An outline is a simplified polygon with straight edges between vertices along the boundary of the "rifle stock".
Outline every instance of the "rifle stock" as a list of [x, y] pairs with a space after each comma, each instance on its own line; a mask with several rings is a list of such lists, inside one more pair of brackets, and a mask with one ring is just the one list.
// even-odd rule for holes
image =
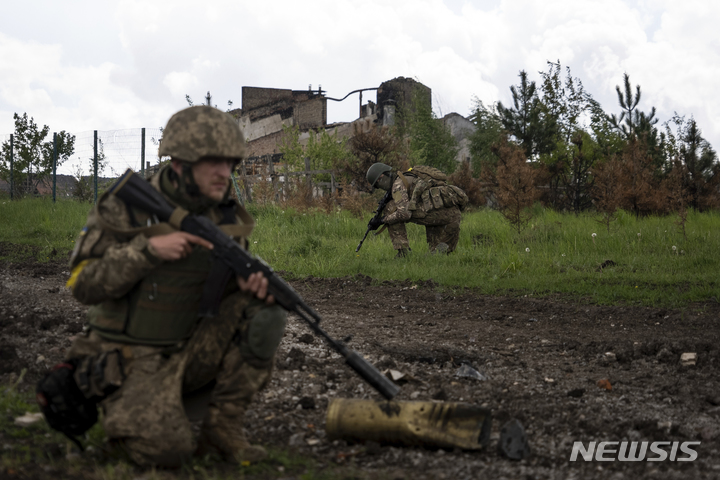
[[[264, 260], [250, 254], [219, 229], [209, 218], [190, 214], [181, 221], [181, 230], [201, 237], [214, 244], [213, 254], [233, 270], [237, 276], [247, 278], [251, 273], [262, 272], [269, 281], [268, 290], [274, 297], [277, 303], [285, 309], [293, 312], [305, 321], [316, 334], [323, 337], [330, 346], [343, 356], [350, 367], [388, 400], [392, 399], [400, 391], [399, 387], [379, 372], [376, 368], [357, 353], [351, 350], [342, 342], [334, 339], [319, 326], [321, 319], [320, 315], [304, 301], [300, 295], [280, 277], [271, 268]], [[167, 222], [175, 210], [158, 191], [153, 188], [149, 183], [128, 169], [115, 185], [109, 191], [128, 204], [157, 216], [160, 221]]]

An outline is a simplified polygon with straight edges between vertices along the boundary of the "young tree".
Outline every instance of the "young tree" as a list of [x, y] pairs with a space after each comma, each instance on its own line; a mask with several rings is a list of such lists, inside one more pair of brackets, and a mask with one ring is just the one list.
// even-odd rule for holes
[[[53, 136], [46, 140], [51, 129], [46, 125], [39, 129], [32, 117], [28, 118], [27, 112], [21, 116], [14, 113], [15, 128], [13, 142], [13, 177], [15, 189], [14, 194], [20, 196], [36, 193], [38, 185], [52, 174], [53, 166]], [[56, 166], [61, 166], [74, 152], [75, 136], [62, 131], [57, 134], [57, 159]], [[10, 178], [10, 145], [8, 140], [2, 144], [2, 152], [0, 156], [0, 177], [7, 182]]]
[[[683, 181], [690, 195], [689, 206], [697, 209], [703, 206], [703, 198], [711, 193], [712, 189], [709, 185], [715, 174], [718, 159], [717, 154], [708, 141], [702, 137], [702, 132], [693, 117], [687, 120], [676, 113], [672, 119], [664, 124], [668, 141], [668, 153], [682, 162], [685, 168]], [[675, 124], [676, 130], [672, 131], [671, 124]], [[678, 167], [673, 166], [674, 170]]]
[[659, 180], [654, 174], [653, 160], [640, 140], [636, 138], [630, 138], [620, 160], [622, 164], [618, 180], [621, 186], [622, 208], [634, 212], [638, 218], [640, 214], [646, 214], [662, 210], [663, 199], [659, 189]]
[[[311, 130], [306, 145], [300, 144], [300, 132], [298, 127], [285, 127], [282, 142], [279, 149], [288, 168], [295, 171], [305, 170], [305, 160], [308, 159], [310, 170], [330, 170], [348, 162], [351, 155], [347, 145], [347, 138], [339, 138], [336, 132], [329, 134], [325, 129], [318, 132]], [[313, 176], [316, 180], [324, 182], [330, 181], [330, 174], [318, 174]]]
[[342, 177], [361, 191], [371, 192], [371, 188], [366, 179], [366, 172], [372, 164], [380, 162], [402, 170], [407, 169], [409, 165], [407, 154], [407, 143], [403, 141], [387, 126], [379, 127], [372, 123], [369, 130], [364, 131], [357, 123], [354, 134], [348, 143], [352, 156], [348, 156], [345, 160], [335, 165]]
[[533, 215], [529, 210], [538, 196], [538, 192], [535, 186], [535, 180], [538, 172], [527, 160], [522, 149], [511, 143], [504, 141], [495, 147], [499, 160], [496, 176], [497, 182], [495, 193], [502, 214], [519, 233], [526, 227]]
[[507, 139], [507, 134], [503, 127], [500, 117], [498, 113], [496, 104], [487, 106], [480, 100], [475, 98], [473, 112], [469, 118], [476, 125], [476, 130], [471, 134], [469, 147], [472, 161], [472, 172], [476, 177], [481, 175], [485, 169], [489, 169], [494, 172], [497, 166], [498, 158], [493, 151], [493, 146], [498, 145], [503, 139]]
[[570, 143], [573, 136], [580, 130], [584, 130], [581, 121], [584, 113], [590, 109], [592, 102], [592, 97], [586, 92], [580, 79], [572, 77], [570, 68], [566, 66], [566, 75], [564, 81], [562, 77], [562, 69], [559, 59], [557, 63], [548, 62], [548, 72], [540, 72], [542, 79], [541, 91], [542, 95], [542, 102], [546, 107], [549, 115], [555, 123], [558, 139], [566, 144]]
[[687, 239], [685, 224], [686, 225], [689, 204], [692, 200], [692, 193], [687, 182], [689, 175], [687, 167], [681, 162], [679, 158], [675, 158], [672, 164], [672, 168], [664, 182], [664, 186], [667, 193], [667, 201], [669, 210], [677, 214], [678, 218], [675, 222], [684, 238]]
[[572, 147], [567, 166], [561, 170], [559, 174], [560, 184], [564, 186], [563, 193], [565, 207], [577, 214], [593, 205], [592, 204], [591, 193], [594, 181], [592, 169], [599, 158], [597, 146], [590, 136], [579, 129], [571, 139]]
[[648, 115], [637, 109], [641, 96], [641, 88], [637, 84], [634, 96], [628, 74], [624, 73], [624, 93], [618, 84], [616, 87], [618, 101], [622, 111], [619, 117], [612, 113], [608, 118], [611, 124], [622, 133], [626, 139], [637, 136], [638, 130], [648, 130], [659, 121], [655, 117], [656, 110], [654, 106]]
[[656, 181], [660, 182], [665, 170], [667, 170], [665, 150], [665, 136], [656, 127], [658, 120], [655, 116], [656, 110], [653, 106], [648, 114], [638, 109], [641, 96], [641, 90], [639, 85], [636, 86], [634, 95], [628, 73], [624, 73], [624, 78], [624, 90], [617, 84], [616, 89], [618, 101], [622, 111], [619, 117], [614, 114], [608, 115], [607, 120], [626, 142], [630, 143], [635, 139], [639, 139], [641, 143], [632, 145], [633, 149], [641, 148], [643, 157], [648, 157], [650, 161], [647, 165]]
[[548, 72], [539, 72], [543, 80], [541, 85], [542, 101], [555, 124], [555, 132], [552, 149], [540, 156], [540, 160], [546, 168], [547, 182], [549, 188], [547, 201], [556, 208], [568, 208], [575, 212], [590, 206], [589, 193], [592, 177], [589, 172], [598, 157], [594, 139], [585, 133], [584, 118], [593, 105], [593, 98], [585, 92], [581, 80], [572, 76], [570, 68], [566, 67], [566, 74], [564, 80], [562, 75], [563, 71], [559, 59], [557, 63], [548, 62]]
[[608, 234], [610, 233], [610, 225], [617, 217], [617, 212], [621, 204], [621, 196], [623, 187], [619, 180], [622, 169], [622, 163], [616, 158], [603, 162], [599, 162], [592, 168], [592, 174], [595, 179], [592, 190], [596, 209], [600, 216], [597, 221], [606, 227]]
[[[79, 164], [75, 173], [76, 184], [73, 192], [73, 196], [80, 201], [92, 201], [94, 197], [95, 169], [95, 160], [93, 155], [88, 160], [89, 175], [85, 176], [82, 168]], [[98, 147], [97, 170], [98, 178], [102, 176], [108, 165], [108, 160], [104, 152], [104, 146], [102, 140], [98, 137]], [[101, 195], [98, 192], [98, 197]], [[98, 189], [100, 191], [100, 184]]]
[[517, 141], [524, 151], [527, 158], [533, 158], [541, 154], [550, 152], [553, 148], [557, 131], [556, 119], [538, 97], [537, 88], [534, 81], [528, 81], [527, 74], [524, 70], [519, 73], [520, 85], [510, 87], [513, 99], [513, 107], [506, 107], [500, 102], [496, 105], [503, 126]]

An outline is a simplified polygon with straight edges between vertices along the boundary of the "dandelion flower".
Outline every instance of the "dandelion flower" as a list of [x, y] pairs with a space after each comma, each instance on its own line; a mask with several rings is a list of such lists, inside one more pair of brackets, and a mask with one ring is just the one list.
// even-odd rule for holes
[[673, 245], [672, 248], [673, 251], [676, 251], [677, 249], [677, 247]]
[[254, 241], [254, 244], [257, 244], [258, 242], [259, 241]]
[[639, 233], [636, 235], [640, 238], [641, 237], [641, 233]]
[[524, 250], [528, 253], [530, 252], [530, 251], [529, 247]]
[[592, 233], [592, 236], [593, 238], [597, 236], [597, 234], [596, 233]]
[[565, 253], [562, 253], [561, 256], [564, 257], [566, 256]]

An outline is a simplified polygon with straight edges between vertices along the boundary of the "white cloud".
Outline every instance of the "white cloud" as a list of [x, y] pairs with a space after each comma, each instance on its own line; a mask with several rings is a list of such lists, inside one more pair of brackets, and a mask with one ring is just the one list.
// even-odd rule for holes
[[[516, 83], [518, 71], [525, 69], [533, 80], [539, 81], [538, 70], [547, 70], [546, 61], [562, 61], [609, 113], [619, 113], [615, 91], [625, 72], [643, 89], [642, 110], [656, 106], [662, 122], [674, 112], [695, 116], [708, 139], [720, 149], [720, 100], [715, 93], [715, 84], [720, 72], [720, 41], [715, 33], [720, 4], [703, 0], [684, 1], [558, 0], [538, 2], [515, 0], [480, 2], [457, 0], [360, 0], [352, 2], [329, 0], [288, 1], [186, 0], [124, 0], [103, 4], [72, 2], [60, 8], [49, 0], [11, 4], [0, 21], [0, 134], [12, 131], [12, 111], [26, 111], [39, 122], [71, 130], [109, 129], [161, 126], [173, 112], [185, 106], [186, 93], [198, 103], [209, 89], [221, 109], [229, 99], [239, 108], [242, 85], [297, 89], [321, 85], [330, 97], [341, 98], [354, 89], [374, 87], [397, 76], [417, 78], [432, 89], [438, 113], [469, 114], [474, 95], [486, 102], [510, 100], [509, 86]], [[353, 120], [357, 114], [357, 94], [341, 103], [328, 102], [330, 121]], [[18, 27], [11, 19], [32, 15], [38, 21]], [[52, 29], [59, 19], [68, 26], [61, 32]], [[368, 92], [362, 98], [375, 100]]]

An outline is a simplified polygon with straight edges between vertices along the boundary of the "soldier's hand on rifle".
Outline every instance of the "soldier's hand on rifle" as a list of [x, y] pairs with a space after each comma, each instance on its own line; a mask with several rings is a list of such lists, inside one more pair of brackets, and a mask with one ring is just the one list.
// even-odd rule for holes
[[368, 226], [371, 230], [375, 230], [377, 229], [384, 223], [381, 218], [374, 217], [369, 221]]
[[238, 277], [238, 285], [243, 292], [254, 294], [258, 299], [262, 300], [264, 299], [266, 304], [271, 305], [275, 302], [273, 295], [268, 295], [268, 281], [262, 272], [254, 272], [246, 280], [241, 277]]
[[194, 244], [200, 245], [208, 249], [212, 249], [214, 244], [198, 236], [183, 231], [179, 231], [168, 234], [151, 237], [148, 242], [154, 251], [153, 253], [159, 258], [166, 261], [175, 261], [186, 257], [192, 250]]

